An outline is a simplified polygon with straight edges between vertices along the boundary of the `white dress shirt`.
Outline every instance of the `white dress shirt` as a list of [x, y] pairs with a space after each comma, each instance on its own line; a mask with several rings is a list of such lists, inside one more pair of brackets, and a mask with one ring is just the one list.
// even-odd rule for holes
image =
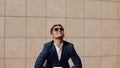
[[61, 58], [62, 49], [63, 43], [60, 45], [60, 47], [57, 46], [55, 42], [54, 43], [57, 53], [59, 61]]

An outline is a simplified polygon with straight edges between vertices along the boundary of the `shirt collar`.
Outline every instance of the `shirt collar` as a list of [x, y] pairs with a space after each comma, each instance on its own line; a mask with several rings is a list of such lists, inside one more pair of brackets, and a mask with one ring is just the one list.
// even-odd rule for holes
[[63, 45], [63, 44], [62, 42], [59, 48], [55, 42], [54, 43], [54, 44], [57, 49], [61, 49]]

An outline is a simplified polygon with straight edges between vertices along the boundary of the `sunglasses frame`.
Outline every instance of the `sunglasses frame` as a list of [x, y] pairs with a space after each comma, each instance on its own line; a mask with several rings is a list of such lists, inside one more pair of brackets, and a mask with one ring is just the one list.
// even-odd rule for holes
[[57, 30], [64, 31], [64, 28], [54, 28], [54, 31], [59, 31]]

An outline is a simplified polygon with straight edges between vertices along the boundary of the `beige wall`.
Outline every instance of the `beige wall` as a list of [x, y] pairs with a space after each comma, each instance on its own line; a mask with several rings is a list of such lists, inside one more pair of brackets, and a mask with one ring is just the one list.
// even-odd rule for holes
[[[49, 32], [51, 26], [56, 23], [59, 23], [63, 25], [65, 29], [65, 39], [73, 43], [74, 43], [75, 47], [76, 50], [80, 57], [81, 57], [83, 65], [83, 68], [120, 68], [120, 0], [0, 0], [0, 68], [33, 68], [36, 58], [41, 50], [43, 46], [44, 43], [50, 40], [51, 40]], [[70, 64], [72, 65], [71, 61]]]

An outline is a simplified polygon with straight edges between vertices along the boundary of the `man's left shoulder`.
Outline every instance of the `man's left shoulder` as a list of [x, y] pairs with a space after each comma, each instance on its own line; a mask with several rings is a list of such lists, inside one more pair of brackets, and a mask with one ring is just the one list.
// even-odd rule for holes
[[68, 47], [73, 47], [74, 44], [70, 42], [64, 40], [64, 45]]

